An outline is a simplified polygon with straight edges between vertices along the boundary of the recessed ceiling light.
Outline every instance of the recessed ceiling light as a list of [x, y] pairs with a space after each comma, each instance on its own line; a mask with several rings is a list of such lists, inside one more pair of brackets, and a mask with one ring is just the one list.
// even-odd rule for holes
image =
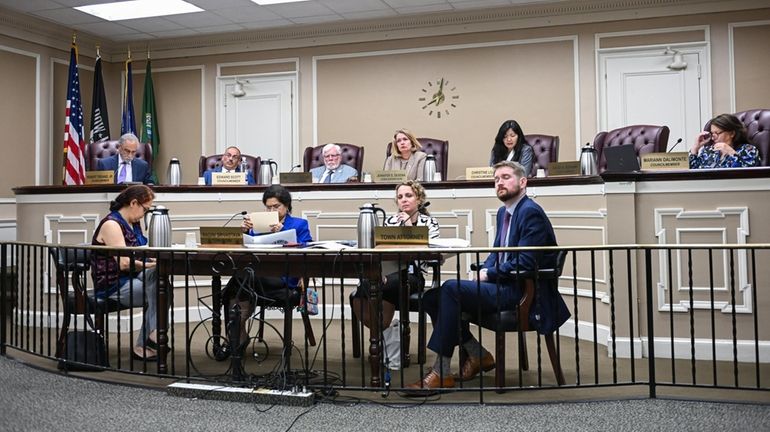
[[75, 7], [73, 8], [109, 21], [113, 21], [170, 15], [203, 11], [204, 10], [183, 0], [134, 0], [112, 3], [108, 3]]
[[268, 5], [286, 3], [290, 3], [304, 1], [309, 1], [307, 0], [250, 0], [253, 2], [259, 5]]

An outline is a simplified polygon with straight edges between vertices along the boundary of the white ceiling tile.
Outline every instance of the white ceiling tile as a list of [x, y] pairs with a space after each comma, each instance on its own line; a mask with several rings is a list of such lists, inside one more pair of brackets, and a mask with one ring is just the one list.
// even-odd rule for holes
[[356, 12], [369, 12], [381, 10], [390, 10], [391, 8], [381, 0], [318, 0], [328, 8], [340, 14]]
[[24, 12], [27, 12], [50, 9], [59, 9], [63, 6], [51, 0], [27, 0], [23, 1], [17, 0], [0, 0], [0, 6], [13, 10]]
[[126, 20], [116, 21], [125, 26], [141, 32], [151, 32], [173, 30], [183, 28], [183, 26], [160, 17], [154, 17], [148, 18]]
[[249, 0], [184, 0], [186, 1], [208, 11], [212, 11], [220, 9], [237, 7], [242, 6], [248, 6], [252, 5], [257, 6]]
[[212, 26], [202, 27], [196, 28], [196, 31], [200, 33], [221, 33], [241, 31], [244, 30], [244, 27], [237, 24], [228, 24], [226, 25]]
[[81, 12], [77, 10], [69, 8], [61, 8], [59, 9], [51, 9], [32, 12], [32, 14], [41, 18], [59, 23], [65, 26], [71, 26], [77, 24], [103, 22], [104, 20], [95, 16]]
[[82, 24], [75, 27], [78, 29], [87, 32], [96, 36], [105, 36], [110, 37], [117, 35], [125, 35], [136, 34], [136, 31], [116, 23], [112, 22], [103, 21], [98, 23]]
[[215, 11], [216, 14], [226, 18], [236, 23], [261, 21], [268, 20], [277, 20], [283, 18], [273, 12], [263, 7], [262, 7], [256, 5], [252, 6], [219, 9]]
[[175, 38], [179, 37], [192, 36], [198, 34], [195, 30], [187, 28], [183, 28], [183, 29], [163, 31], [151, 32], [152, 35], [158, 38]]
[[205, 12], [199, 12], [175, 15], [164, 17], [166, 19], [182, 26], [191, 28], [208, 26], [232, 24], [232, 21], [226, 18], [211, 12], [203, 11]]
[[298, 3], [280, 4], [276, 5], [264, 6], [269, 10], [285, 18], [309, 17], [314, 16], [321, 16], [333, 14], [333, 11], [320, 4], [313, 2], [300, 2]]
[[[117, 35], [112, 37], [112, 40], [117, 41], [123, 41], [127, 42], [141, 40], [145, 40], [156, 39], [155, 37], [149, 34], [143, 33], [134, 33], [127, 35]], [[133, 60], [146, 60], [146, 55], [144, 49], [136, 49], [136, 47], [131, 50]]]
[[56, 0], [54, 1], [62, 6], [71, 7], [90, 5], [100, 3], [109, 3], [115, 1], [108, 1], [100, 0], [102, 1], [92, 0]]
[[285, 26], [289, 26], [292, 24], [291, 21], [284, 19], [277, 19], [273, 20], [267, 20], [251, 22], [244, 22], [239, 24], [247, 29], [253, 30], [256, 29], [262, 29], [280, 27]]

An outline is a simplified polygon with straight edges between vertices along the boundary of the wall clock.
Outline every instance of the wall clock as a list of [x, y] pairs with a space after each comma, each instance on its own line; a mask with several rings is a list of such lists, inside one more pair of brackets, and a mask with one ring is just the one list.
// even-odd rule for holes
[[426, 88], [421, 89], [422, 94], [418, 99], [422, 104], [422, 108], [430, 117], [435, 115], [437, 119], [449, 115], [451, 110], [457, 107], [459, 97], [455, 86], [450, 86], [449, 80], [442, 78], [432, 81], [428, 81]]

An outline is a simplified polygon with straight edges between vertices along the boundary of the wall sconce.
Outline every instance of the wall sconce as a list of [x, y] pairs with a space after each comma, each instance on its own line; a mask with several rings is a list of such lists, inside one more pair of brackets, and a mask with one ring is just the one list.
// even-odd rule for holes
[[666, 50], [663, 55], [673, 55], [673, 62], [666, 67], [672, 70], [683, 70], [687, 68], [687, 63], [683, 59], [683, 55], [680, 51], [672, 49], [668, 46]]
[[246, 93], [243, 87], [243, 82], [239, 80], [236, 77], [236, 82], [233, 90], [231, 93], [232, 96], [237, 98], [242, 97], [246, 95]]

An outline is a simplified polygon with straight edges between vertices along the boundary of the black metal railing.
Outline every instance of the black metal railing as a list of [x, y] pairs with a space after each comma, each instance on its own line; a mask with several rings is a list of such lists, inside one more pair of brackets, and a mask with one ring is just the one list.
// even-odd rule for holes
[[[473, 336], [497, 358], [506, 357], [504, 364], [444, 391], [459, 394], [457, 401], [499, 401], [490, 391], [514, 394], [522, 391], [560, 388], [579, 393], [592, 388], [639, 386], [652, 398], [662, 389], [677, 388], [733, 390], [748, 392], [770, 390], [770, 300], [770, 245], [710, 245], [570, 247], [524, 249], [506, 248], [356, 250], [248, 250], [111, 248], [6, 242], [0, 244], [1, 286], [0, 355], [30, 354], [46, 359], [61, 370], [107, 370], [161, 377], [283, 389], [300, 386], [326, 393], [351, 390], [405, 395], [407, 385], [420, 379], [433, 364], [436, 354], [424, 349], [434, 327], [425, 313], [442, 308], [441, 283], [480, 277], [476, 264], [491, 251], [519, 254], [532, 249], [545, 255], [565, 251], [560, 268], [512, 272], [495, 284], [498, 300], [514, 285], [526, 292], [528, 279], [534, 288], [531, 304], [518, 303], [515, 307], [462, 306], [456, 324], [460, 330], [465, 320], [479, 324], [471, 328]], [[156, 292], [104, 299], [94, 294], [92, 254], [129, 257], [131, 262], [156, 262]], [[393, 269], [406, 269], [417, 260], [433, 263], [423, 285], [409, 288], [403, 277], [395, 314], [399, 321], [396, 330], [386, 330], [380, 278]], [[570, 318], [552, 334], [536, 330], [544, 291], [556, 290], [569, 308]], [[151, 335], [138, 335], [150, 294], [158, 304], [157, 332], [158, 358], [136, 358], [132, 355], [135, 343]], [[300, 290], [268, 291], [266, 277], [295, 277]], [[394, 333], [401, 337], [400, 367], [388, 370], [390, 352]], [[356, 297], [367, 310], [371, 331], [361, 318], [350, 320]], [[456, 371], [466, 356], [457, 348], [450, 371], [441, 371], [442, 376]], [[318, 315], [307, 315], [316, 294]], [[139, 281], [147, 287], [147, 275]]]

